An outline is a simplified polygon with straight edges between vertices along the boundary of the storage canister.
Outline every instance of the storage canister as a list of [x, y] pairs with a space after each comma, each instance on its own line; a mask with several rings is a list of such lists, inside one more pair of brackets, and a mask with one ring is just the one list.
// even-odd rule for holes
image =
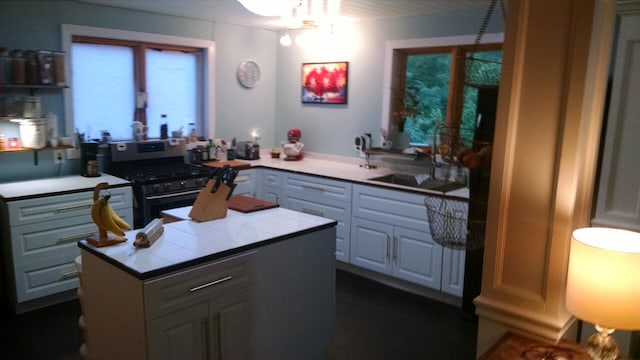
[[65, 67], [65, 63], [66, 53], [61, 51], [53, 52], [55, 68], [54, 74], [55, 82], [56, 86], [66, 86]]
[[39, 74], [40, 84], [49, 85], [53, 83], [52, 75], [53, 67], [53, 59], [52, 52], [47, 50], [38, 50], [37, 55], [37, 60], [39, 67]]
[[38, 149], [42, 148], [46, 146], [46, 122], [41, 119], [36, 119], [32, 120], [24, 120], [20, 122], [19, 130], [21, 142], [23, 147], [28, 148]]
[[0, 150], [6, 150], [7, 148], [7, 139], [5, 135], [4, 134], [0, 134]]
[[7, 48], [0, 48], [0, 84], [7, 84], [11, 83], [11, 59]]
[[11, 63], [12, 77], [11, 79], [13, 84], [24, 84], [26, 80], [25, 71], [25, 60], [23, 54], [21, 50], [16, 49], [12, 51], [11, 59]]
[[25, 82], [28, 84], [38, 84], [38, 62], [35, 51], [28, 50], [24, 52], [25, 72]]
[[41, 112], [40, 97], [35, 96], [23, 97], [23, 117], [32, 119], [41, 117]]

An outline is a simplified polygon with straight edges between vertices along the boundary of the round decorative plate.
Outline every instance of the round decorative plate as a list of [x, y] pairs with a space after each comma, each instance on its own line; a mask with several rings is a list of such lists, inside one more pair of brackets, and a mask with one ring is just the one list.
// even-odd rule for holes
[[258, 65], [255, 61], [248, 60], [246, 61], [242, 61], [239, 66], [237, 72], [237, 76], [239, 81], [244, 87], [251, 88], [256, 85], [260, 78], [260, 69]]

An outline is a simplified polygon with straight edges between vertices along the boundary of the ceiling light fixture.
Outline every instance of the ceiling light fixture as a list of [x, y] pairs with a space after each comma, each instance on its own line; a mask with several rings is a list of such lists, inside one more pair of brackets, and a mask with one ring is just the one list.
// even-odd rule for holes
[[258, 15], [267, 17], [280, 16], [286, 13], [291, 11], [300, 4], [300, 0], [238, 0], [246, 9], [253, 13]]

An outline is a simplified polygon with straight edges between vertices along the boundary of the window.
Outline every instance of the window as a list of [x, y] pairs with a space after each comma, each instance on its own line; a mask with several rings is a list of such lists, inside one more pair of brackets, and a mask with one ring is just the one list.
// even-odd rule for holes
[[63, 25], [64, 48], [70, 54], [69, 61], [71, 80], [70, 96], [65, 96], [65, 107], [67, 134], [75, 129], [92, 139], [99, 138], [102, 130], [108, 130], [114, 140], [132, 140], [131, 122], [140, 121], [147, 125], [147, 138], [160, 138], [160, 124], [168, 123], [169, 132], [182, 129], [185, 134], [194, 126], [199, 136], [212, 137], [213, 122], [211, 109], [213, 104], [212, 93], [208, 89], [212, 88], [213, 42], [151, 34], [68, 25]]
[[[479, 89], [483, 87], [466, 82], [465, 73], [483, 75], [497, 72], [499, 78], [502, 53], [501, 48], [502, 34], [491, 34], [484, 37], [493, 43], [480, 45], [474, 49], [472, 36], [427, 39], [399, 42], [388, 42], [387, 47], [387, 81], [389, 85], [389, 91], [386, 96], [388, 104], [383, 110], [383, 128], [401, 130], [410, 135], [410, 145], [415, 146], [430, 146], [435, 141], [439, 147], [446, 142], [444, 137], [453, 132], [457, 140], [470, 145], [473, 140], [477, 121], [476, 116]], [[481, 59], [485, 61], [474, 61], [480, 67], [467, 68], [465, 60], [472, 52], [475, 59]]]

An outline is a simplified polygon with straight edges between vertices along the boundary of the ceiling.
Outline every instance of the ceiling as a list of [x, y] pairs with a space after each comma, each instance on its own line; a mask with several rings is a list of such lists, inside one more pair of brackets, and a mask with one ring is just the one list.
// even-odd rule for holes
[[[149, 12], [204, 20], [213, 22], [246, 26], [275, 30], [281, 30], [290, 27], [278, 17], [264, 17], [252, 14], [247, 10], [236, 0], [74, 0], [78, 2], [90, 3], [107, 6], [138, 10]], [[447, 12], [465, 9], [481, 9], [485, 12], [490, 2], [489, 0], [340, 0], [340, 18], [334, 23], [350, 23]]]

